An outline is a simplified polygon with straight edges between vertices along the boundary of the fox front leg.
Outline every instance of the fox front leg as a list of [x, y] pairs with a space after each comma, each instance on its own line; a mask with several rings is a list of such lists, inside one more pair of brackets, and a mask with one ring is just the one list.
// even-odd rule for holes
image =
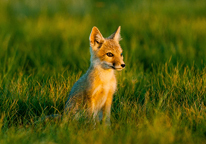
[[108, 95], [107, 99], [102, 109], [103, 115], [103, 123], [104, 123], [109, 126], [110, 126], [111, 122], [110, 122], [111, 108], [113, 96], [113, 92], [109, 92]]

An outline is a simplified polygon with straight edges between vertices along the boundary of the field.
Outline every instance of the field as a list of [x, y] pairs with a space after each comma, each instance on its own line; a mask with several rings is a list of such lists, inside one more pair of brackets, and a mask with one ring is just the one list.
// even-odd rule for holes
[[[98, 143], [160, 143], [164, 144], [175, 143], [206, 143], [206, 4], [205, 0], [173, 0], [169, 1], [161, 0], [134, 0], [128, 1], [118, 0], [110, 1], [56, 0], [33, 1], [27, 0], [0, 0], [0, 140], [1, 144], [13, 143], [17, 144], [28, 143]], [[124, 51], [123, 53], [126, 67], [123, 71], [117, 72], [118, 88], [113, 100], [111, 118], [111, 127], [108, 128], [98, 123], [94, 129], [92, 122], [82, 119], [75, 121], [68, 118], [57, 121], [53, 119], [46, 121], [38, 121], [38, 119], [47, 115], [62, 113], [69, 93], [74, 83], [88, 68], [90, 63], [89, 42], [89, 35], [93, 26], [97, 26], [106, 38], [121, 25], [121, 34], [123, 39], [120, 43]]]

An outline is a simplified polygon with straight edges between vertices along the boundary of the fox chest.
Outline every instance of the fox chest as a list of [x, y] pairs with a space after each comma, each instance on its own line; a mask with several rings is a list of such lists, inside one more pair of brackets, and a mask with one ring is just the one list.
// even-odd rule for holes
[[101, 109], [102, 107], [105, 103], [109, 95], [110, 96], [112, 97], [116, 89], [116, 82], [114, 79], [113, 81], [101, 83], [96, 83], [94, 87], [93, 86], [92, 95], [92, 100], [95, 105], [97, 109]]

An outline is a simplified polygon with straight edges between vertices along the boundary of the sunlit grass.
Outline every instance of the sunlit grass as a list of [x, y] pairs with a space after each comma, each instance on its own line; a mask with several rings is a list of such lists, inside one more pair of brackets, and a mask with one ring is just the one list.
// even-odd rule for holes
[[[122, 1], [112, 1], [101, 2], [91, 1], [87, 3], [81, 0], [75, 1], [62, 0], [58, 1], [39, 1], [17, 0], [11, 1], [1, 0], [0, 5], [0, 143], [107, 143], [206, 143], [206, 69], [205, 65], [206, 43], [206, 1], [149, 1], [131, 1], [126, 3]], [[38, 122], [39, 118], [52, 114], [62, 114], [70, 90], [75, 81], [86, 71], [90, 64], [89, 43], [89, 35], [93, 26], [97, 26], [105, 37], [109, 36], [120, 24], [122, 29], [121, 34], [123, 39], [120, 43], [124, 51], [123, 54], [127, 69], [117, 73], [118, 83], [118, 89], [114, 97], [111, 116], [111, 128], [107, 128], [98, 123], [95, 128], [90, 121], [82, 119], [75, 121], [65, 118], [59, 121], [51, 120]]]

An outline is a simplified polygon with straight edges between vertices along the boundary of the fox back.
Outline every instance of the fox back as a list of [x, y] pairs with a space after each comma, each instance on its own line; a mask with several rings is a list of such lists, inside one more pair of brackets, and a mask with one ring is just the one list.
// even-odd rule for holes
[[97, 27], [93, 27], [89, 38], [90, 42], [90, 51], [91, 57], [90, 59], [91, 63], [89, 68], [85, 74], [75, 83], [70, 92], [68, 100], [65, 107], [65, 113], [70, 113], [76, 114], [80, 110], [85, 111], [89, 116], [93, 116], [93, 118], [96, 118], [99, 111], [103, 112], [103, 120], [110, 124], [111, 103], [112, 105], [113, 94], [115, 93], [117, 85], [116, 79], [114, 71], [117, 70], [121, 70], [126, 66], [123, 60], [122, 49], [119, 43], [121, 39], [120, 32], [120, 26], [112, 35], [105, 39], [100, 32]]

